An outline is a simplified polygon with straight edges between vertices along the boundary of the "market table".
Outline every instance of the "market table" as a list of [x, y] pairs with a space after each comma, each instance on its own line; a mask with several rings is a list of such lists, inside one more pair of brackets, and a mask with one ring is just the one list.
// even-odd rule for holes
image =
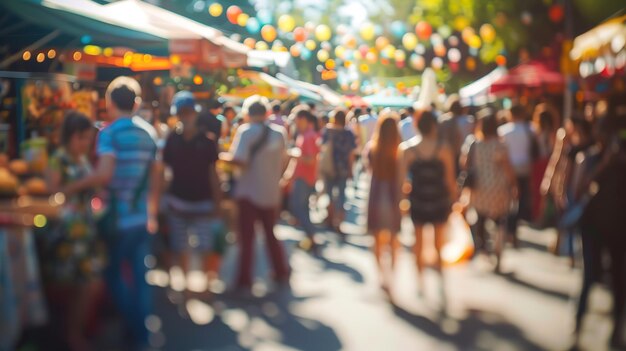
[[48, 219], [58, 217], [60, 208], [59, 196], [47, 198], [34, 198], [23, 196], [16, 199], [0, 201], [0, 336], [0, 350], [13, 350], [23, 328], [43, 325], [47, 319], [47, 312], [40, 277], [33, 230], [35, 226], [43, 227]]

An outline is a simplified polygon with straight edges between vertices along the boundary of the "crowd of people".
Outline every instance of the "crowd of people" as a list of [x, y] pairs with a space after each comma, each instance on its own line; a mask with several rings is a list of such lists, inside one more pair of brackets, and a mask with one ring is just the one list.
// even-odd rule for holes
[[[404, 214], [414, 223], [414, 251], [420, 292], [424, 287], [424, 233], [433, 228], [437, 255], [435, 269], [443, 275], [441, 253], [446, 237], [446, 224], [451, 213], [475, 211], [477, 219], [471, 223], [476, 255], [495, 255], [495, 270], [499, 272], [503, 250], [509, 242], [517, 248], [519, 223], [551, 225], [560, 229], [553, 251], [575, 257], [577, 237], [582, 238], [584, 276], [577, 317], [579, 329], [591, 285], [602, 279], [603, 252], [606, 248], [611, 259], [614, 323], [612, 342], [619, 345], [624, 323], [626, 237], [620, 234], [625, 224], [620, 212], [626, 205], [626, 130], [623, 104], [612, 100], [605, 108], [562, 119], [550, 104], [516, 105], [504, 110], [489, 106], [471, 111], [452, 95], [444, 107], [416, 105], [400, 111], [353, 107], [320, 110], [314, 104], [281, 105], [256, 95], [245, 100], [241, 109], [213, 98], [203, 109], [190, 91], [177, 92], [170, 105], [174, 123], [167, 124], [137, 116], [142, 89], [134, 79], [120, 76], [109, 85], [106, 94], [109, 123], [97, 132], [88, 118], [74, 112], [65, 116], [61, 144], [51, 161], [47, 177], [52, 191], [65, 194], [63, 215], [44, 242], [42, 265], [48, 299], [64, 299], [65, 303], [52, 303], [63, 318], [61, 335], [69, 350], [85, 350], [88, 345], [84, 327], [100, 281], [104, 281], [129, 330], [129, 339], [139, 348], [147, 345], [149, 333], [145, 321], [153, 311], [150, 288], [145, 278], [149, 268], [146, 261], [155, 240], [167, 239], [166, 264], [190, 272], [192, 254], [201, 255], [202, 268], [210, 281], [219, 278], [221, 259], [227, 246], [226, 233], [234, 230], [239, 251], [238, 269], [232, 289], [249, 292], [253, 284], [256, 223], [261, 225], [273, 270], [272, 280], [279, 286], [288, 285], [291, 271], [285, 252], [273, 229], [281, 216], [307, 234], [298, 247], [314, 255], [320, 255], [320, 233], [331, 231], [345, 241], [342, 225], [346, 218], [346, 188], [368, 178], [367, 232], [374, 237], [373, 253], [380, 270], [381, 287], [388, 292], [391, 285], [384, 253], [389, 252], [393, 270], [400, 245], [398, 238]], [[310, 210], [323, 193], [330, 198], [323, 223], [313, 223]], [[237, 216], [225, 212], [225, 202], [236, 203]], [[443, 279], [439, 290], [446, 300]]]

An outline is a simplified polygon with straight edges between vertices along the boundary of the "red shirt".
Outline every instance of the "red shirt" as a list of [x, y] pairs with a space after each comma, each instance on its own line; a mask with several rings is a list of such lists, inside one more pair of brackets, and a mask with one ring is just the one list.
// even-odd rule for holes
[[317, 142], [319, 135], [313, 130], [309, 130], [299, 135], [296, 140], [296, 145], [301, 151], [301, 158], [313, 158], [313, 163], [305, 163], [298, 159], [294, 173], [294, 179], [302, 179], [309, 185], [314, 186], [317, 179], [317, 156], [320, 150], [319, 146]]

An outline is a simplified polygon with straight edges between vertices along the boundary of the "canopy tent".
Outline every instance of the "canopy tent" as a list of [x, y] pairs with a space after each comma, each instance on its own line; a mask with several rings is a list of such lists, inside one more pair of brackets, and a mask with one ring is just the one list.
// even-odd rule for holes
[[562, 74], [558, 72], [550, 70], [544, 63], [537, 61], [521, 64], [511, 69], [504, 75], [491, 84], [489, 91], [490, 93], [504, 95], [508, 93], [516, 93], [520, 90], [525, 89], [536, 89], [538, 88], [557, 91], [562, 89], [564, 85], [564, 78]]
[[320, 98], [316, 100], [326, 105], [336, 107], [345, 106], [346, 100], [344, 97], [326, 86], [322, 85], [317, 85], [297, 80], [286, 75], [281, 73], [277, 73], [277, 78], [282, 81], [295, 88], [299, 92], [306, 91], [316, 95]]
[[102, 8], [103, 6], [88, 0], [20, 0], [18, 1], [5, 1], [0, 3], [4, 7], [29, 22], [46, 27], [58, 29], [65, 33], [79, 38], [84, 37], [91, 39], [91, 43], [102, 45], [116, 45], [120, 44], [153, 53], [167, 54], [167, 41], [164, 37], [159, 35], [159, 31], [149, 32], [136, 27], [132, 23], [122, 23], [114, 17], [103, 13]]
[[375, 107], [405, 108], [413, 105], [414, 101], [406, 96], [392, 94], [388, 91], [382, 91], [372, 95], [366, 96], [362, 98], [368, 105]]
[[492, 84], [501, 78], [506, 74], [507, 70], [506, 68], [500, 66], [495, 69], [486, 75], [472, 83], [464, 87], [459, 90], [459, 95], [464, 105], [468, 105], [476, 106], [483, 105], [489, 102], [491, 95], [489, 91]]
[[292, 89], [285, 83], [263, 72], [251, 71], [242, 71], [237, 75], [241, 81], [247, 81], [246, 84], [242, 84], [232, 89], [227, 93], [221, 96], [228, 100], [241, 100], [254, 95], [260, 95], [272, 99], [286, 100], [297, 96], [297, 92]]
[[616, 54], [623, 50], [626, 46], [626, 14], [622, 16], [608, 20], [585, 33], [575, 38], [572, 49], [570, 52], [570, 58], [573, 60], [581, 60], [596, 58], [606, 52]]
[[103, 14], [109, 17], [113, 17], [124, 23], [132, 23], [136, 27], [148, 33], [155, 33], [169, 40], [169, 48], [171, 53], [184, 55], [189, 54], [191, 62], [208, 69], [222, 67], [231, 68], [243, 67], [247, 65], [247, 53], [251, 50], [246, 46], [224, 36], [219, 30], [202, 24], [180, 15], [151, 4], [137, 0], [123, 0], [102, 6]]
[[125, 0], [105, 5], [101, 5], [89, 0], [22, 0], [3, 2], [3, 5], [23, 18], [33, 23], [59, 29], [65, 33], [79, 37], [87, 37], [95, 44], [116, 46], [121, 45], [148, 52], [166, 54], [173, 49], [182, 50], [182, 54], [187, 54], [208, 64], [208, 68], [227, 67], [242, 67], [247, 65], [247, 55], [249, 48], [226, 37], [218, 30], [156, 6], [137, 0]]

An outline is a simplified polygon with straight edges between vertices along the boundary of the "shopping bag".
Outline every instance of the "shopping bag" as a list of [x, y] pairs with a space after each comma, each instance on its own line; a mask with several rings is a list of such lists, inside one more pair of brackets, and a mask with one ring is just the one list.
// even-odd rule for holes
[[446, 234], [446, 241], [442, 249], [442, 260], [445, 265], [452, 265], [461, 263], [471, 258], [474, 252], [474, 245], [470, 228], [461, 212], [455, 211], [449, 216], [448, 220]]

